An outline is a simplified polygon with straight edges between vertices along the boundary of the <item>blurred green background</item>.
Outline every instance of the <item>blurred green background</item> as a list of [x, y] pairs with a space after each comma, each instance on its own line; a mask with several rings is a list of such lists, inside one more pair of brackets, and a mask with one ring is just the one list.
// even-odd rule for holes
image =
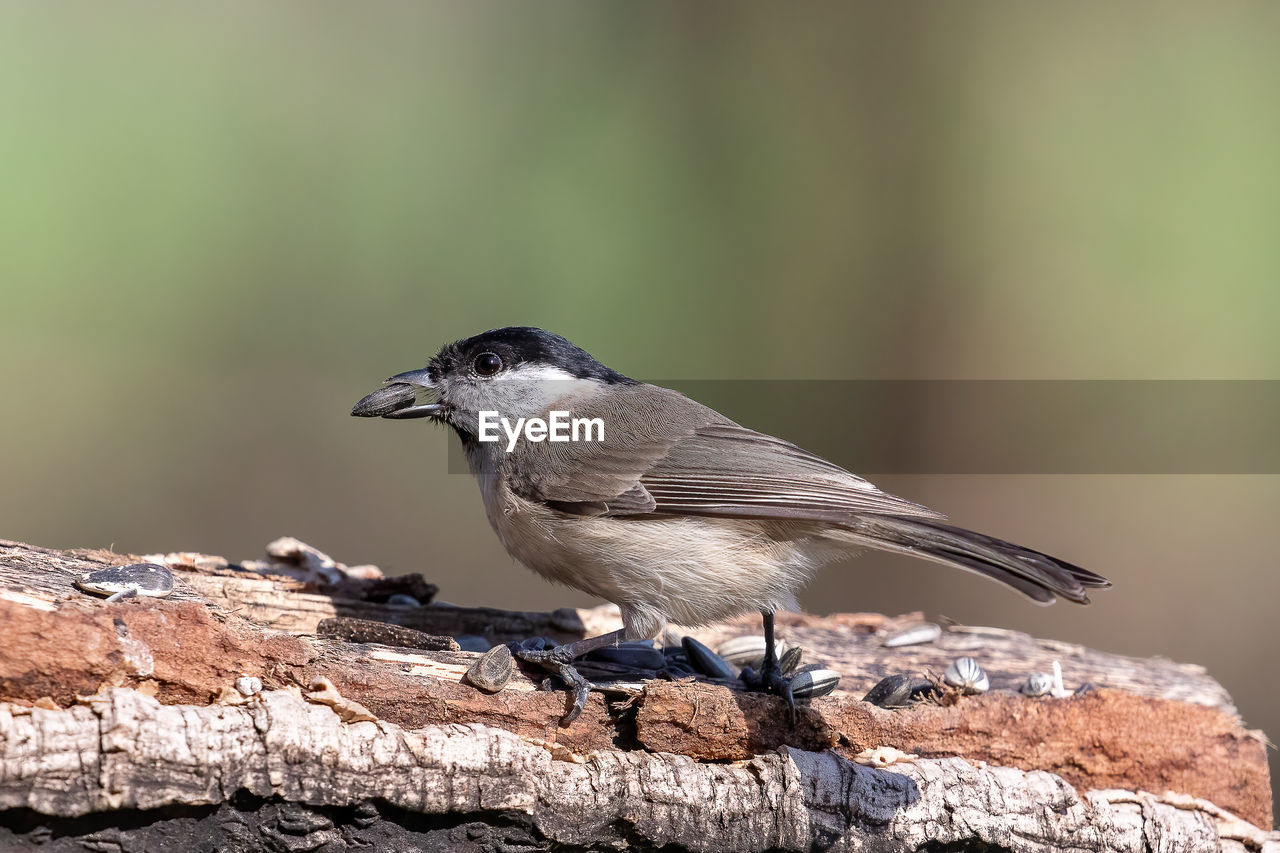
[[[425, 572], [448, 601], [530, 609], [592, 603], [512, 565], [486, 527], [473, 482], [447, 473], [446, 432], [415, 424], [351, 420], [348, 407], [390, 373], [421, 366], [441, 343], [499, 325], [532, 323], [560, 332], [623, 372], [646, 379], [1035, 378], [1278, 378], [1280, 285], [1280, 6], [1271, 3], [841, 4], [560, 2], [116, 4], [7, 2], [0, 6], [0, 453], [0, 535], [50, 546], [111, 546], [123, 551], [199, 550], [248, 559], [279, 534], [295, 535], [348, 562]], [[1037, 608], [986, 582], [921, 562], [872, 555], [825, 571], [801, 600], [816, 610], [922, 610], [971, 623], [1003, 625], [1114, 651], [1204, 663], [1234, 694], [1248, 722], [1280, 736], [1275, 684], [1280, 578], [1273, 544], [1280, 480], [1273, 476], [911, 476], [880, 477], [879, 485], [947, 512], [958, 522], [1056, 553], [1115, 579], [1091, 608]], [[923, 409], [921, 441], [947, 440]]]

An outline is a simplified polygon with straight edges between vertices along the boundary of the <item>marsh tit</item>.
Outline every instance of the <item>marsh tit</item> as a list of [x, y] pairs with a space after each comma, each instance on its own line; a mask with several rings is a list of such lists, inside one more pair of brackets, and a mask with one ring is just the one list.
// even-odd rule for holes
[[[574, 720], [586, 702], [588, 685], [572, 666], [575, 657], [619, 641], [654, 639], [669, 621], [695, 627], [755, 610], [763, 614], [766, 660], [750, 686], [778, 694], [794, 709], [789, 681], [781, 675], [774, 650], [774, 611], [794, 608], [795, 593], [818, 567], [868, 547], [904, 553], [975, 572], [1003, 583], [1042, 604], [1060, 597], [1087, 604], [1087, 590], [1111, 585], [1101, 576], [1036, 551], [948, 524], [940, 513], [883, 491], [863, 479], [787, 441], [749, 429], [674, 390], [634, 380], [612, 370], [564, 338], [536, 328], [508, 326], [444, 346], [425, 368], [398, 374], [352, 408], [353, 416], [399, 419], [424, 418], [450, 426], [460, 438], [470, 469], [478, 480], [487, 517], [509, 554], [539, 575], [617, 604], [624, 629], [545, 650], [518, 650], [517, 656], [559, 675], [570, 687], [573, 701], [561, 724]], [[586, 427], [566, 440], [553, 440], [559, 413], [562, 438], [574, 421]]]

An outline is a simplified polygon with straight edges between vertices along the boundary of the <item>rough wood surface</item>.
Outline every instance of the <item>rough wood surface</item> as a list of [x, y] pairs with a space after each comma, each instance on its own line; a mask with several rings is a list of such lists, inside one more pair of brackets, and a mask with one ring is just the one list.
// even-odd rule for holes
[[[531, 818], [522, 831], [530, 843], [599, 847], [620, 844], [741, 853], [757, 850], [912, 850], [978, 843], [1019, 850], [1257, 850], [1276, 843], [1268, 835], [1201, 800], [1101, 790], [1082, 796], [1053, 774], [984, 766], [957, 758], [904, 760], [886, 767], [866, 767], [836, 755], [785, 747], [731, 765], [638, 750], [606, 750], [567, 760], [552, 747], [479, 724], [431, 726], [412, 731], [384, 722], [344, 723], [326, 706], [308, 703], [294, 691], [269, 691], [242, 706], [166, 706], [134, 690], [107, 689], [70, 710], [18, 709], [0, 704], [1, 807], [72, 816], [107, 810], [150, 810], [177, 804], [199, 807], [226, 803], [240, 792], [312, 806], [358, 806], [374, 799], [406, 812], [429, 814], [517, 814]], [[330, 826], [319, 825], [294, 849], [312, 849], [339, 834]]]
[[[1031, 672], [1048, 672], [1056, 659], [1063, 667], [1065, 687], [1073, 691], [1084, 685], [1106, 686], [1146, 696], [1206, 705], [1236, 716], [1237, 712], [1228, 692], [1201, 667], [1160, 658], [1136, 658], [1099, 651], [1076, 644], [1033, 637], [1025, 633], [1001, 628], [948, 625], [939, 639], [931, 643], [895, 648], [883, 646], [885, 636], [923, 617], [917, 613], [888, 619], [880, 614], [837, 614], [826, 618], [803, 614], [779, 614], [780, 635], [792, 644], [821, 651], [823, 663], [845, 674], [840, 690], [860, 697], [884, 676], [904, 669], [932, 671], [941, 674], [954, 658], [968, 655], [979, 659], [994, 689], [1016, 690]], [[728, 637], [757, 630], [758, 618], [743, 618], [692, 632], [711, 646]]]
[[[279, 566], [246, 571], [214, 558], [171, 554], [178, 585], [171, 599], [104, 603], [72, 588], [75, 573], [134, 559], [104, 552], [59, 552], [0, 541], [0, 702], [0, 800], [0, 849], [49, 838], [105, 840], [125, 849], [160, 849], [174, 821], [195, 822], [213, 849], [306, 849], [316, 839], [344, 850], [362, 844], [539, 850], [558, 843], [602, 848], [617, 842], [708, 850], [800, 849], [895, 850], [932, 849], [1111, 850], [1280, 850], [1270, 826], [1270, 791], [1262, 737], [1243, 728], [1225, 691], [1198, 667], [1125, 658], [1005, 631], [954, 627], [932, 644], [886, 649], [882, 636], [919, 615], [891, 619], [873, 614], [783, 618], [781, 636], [807, 649], [806, 658], [845, 673], [840, 692], [805, 705], [791, 729], [777, 700], [702, 682], [653, 681], [592, 695], [585, 715], [568, 730], [555, 725], [564, 700], [519, 672], [502, 692], [488, 696], [458, 681], [477, 654], [452, 650], [442, 635], [479, 634], [495, 642], [537, 634], [561, 641], [609, 630], [617, 618], [609, 609], [534, 614], [385, 602], [391, 588], [373, 575], [318, 582]], [[940, 670], [959, 653], [977, 656], [992, 675], [993, 693], [887, 711], [858, 700], [886, 672]], [[1069, 688], [1088, 681], [1100, 688], [1078, 696], [1029, 699], [1005, 689], [1061, 660]], [[418, 630], [335, 635], [415, 644], [419, 649], [335, 639], [321, 622], [344, 615]], [[343, 697], [335, 710], [367, 722], [343, 723], [333, 708], [301, 697], [321, 677]], [[98, 812], [146, 810], [145, 827], [101, 822]], [[269, 691], [247, 700], [230, 688], [242, 674], [259, 677]], [[757, 630], [746, 620], [696, 633], [709, 641]], [[919, 759], [877, 768], [860, 766], [874, 748], [871, 759], [913, 752]], [[396, 579], [394, 588], [427, 598], [425, 582]], [[301, 846], [266, 844], [272, 833], [291, 835]]]
[[[896, 648], [883, 647], [884, 636], [922, 617], [919, 613], [890, 618], [877, 614], [854, 613], [823, 617], [779, 613], [780, 637], [814, 651], [819, 660], [844, 674], [838, 693], [860, 697], [884, 675], [904, 671], [941, 671], [959, 655], [978, 655], [995, 688], [1014, 689], [1032, 671], [1048, 671], [1054, 659], [1061, 662], [1069, 691], [1086, 684], [1112, 687], [1147, 696], [1202, 704], [1236, 715], [1230, 696], [1202, 667], [1156, 658], [1132, 658], [998, 628], [951, 626], [933, 643]], [[175, 592], [166, 601], [191, 601], [209, 605], [210, 612], [235, 616], [264, 630], [314, 636], [323, 620], [339, 616], [372, 619], [437, 635], [479, 634], [495, 644], [537, 635], [562, 643], [621, 627], [616, 610], [608, 606], [587, 610], [562, 609], [549, 613], [526, 613], [487, 608], [389, 605], [364, 599], [359, 581], [318, 593], [293, 576], [246, 571], [213, 556], [172, 553], [167, 560], [177, 577]], [[101, 551], [58, 552], [0, 539], [0, 599], [48, 610], [69, 599], [83, 602], [84, 598], [70, 583], [76, 573], [140, 558]], [[744, 618], [688, 632], [714, 647], [726, 637], [759, 633], [758, 616]]]

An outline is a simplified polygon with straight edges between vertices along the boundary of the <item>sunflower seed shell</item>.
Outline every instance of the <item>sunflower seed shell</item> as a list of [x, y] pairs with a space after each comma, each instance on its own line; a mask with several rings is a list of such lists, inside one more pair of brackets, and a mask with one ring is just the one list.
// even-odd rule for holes
[[[748, 667], [758, 671], [762, 668], [765, 655], [765, 642], [763, 637], [758, 635], [747, 635], [729, 639], [720, 644], [716, 651], [727, 662], [732, 666], [741, 668]], [[779, 657], [786, 652], [786, 645], [778, 640], [775, 644], [776, 653]]]
[[942, 630], [940, 626], [931, 622], [924, 622], [915, 624], [887, 636], [881, 644], [885, 647], [900, 647], [933, 642], [942, 636]]
[[174, 585], [172, 573], [166, 566], [152, 563], [138, 563], [122, 566], [111, 566], [82, 574], [75, 582], [76, 586], [87, 592], [109, 595], [128, 593], [152, 597], [164, 597], [171, 593]]
[[839, 673], [832, 670], [820, 669], [803, 671], [795, 675], [791, 680], [792, 691], [795, 698], [810, 698], [824, 696], [834, 691], [838, 685], [841, 677]]
[[1050, 694], [1053, 690], [1054, 682], [1053, 675], [1049, 673], [1041, 673], [1032, 673], [1020, 688], [1020, 691], [1025, 695], [1036, 697]]
[[988, 677], [976, 660], [970, 657], [961, 657], [952, 662], [947, 668], [944, 674], [944, 678], [947, 683], [970, 694], [986, 692], [990, 687]]
[[738, 675], [738, 671], [703, 643], [690, 636], [684, 636], [681, 642], [687, 660], [695, 670], [711, 678], [724, 679], [735, 679]]
[[496, 645], [491, 648], [472, 664], [465, 674], [465, 679], [472, 685], [485, 692], [494, 693], [503, 689], [509, 680], [514, 668], [514, 661], [510, 648], [505, 645]]

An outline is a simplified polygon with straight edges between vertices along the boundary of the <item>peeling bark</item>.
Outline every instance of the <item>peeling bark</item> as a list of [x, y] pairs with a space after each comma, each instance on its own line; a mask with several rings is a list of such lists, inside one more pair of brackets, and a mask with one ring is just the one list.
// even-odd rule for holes
[[[784, 747], [732, 764], [708, 764], [686, 756], [610, 749], [566, 760], [554, 749], [482, 724], [431, 726], [411, 731], [382, 721], [345, 724], [325, 705], [307, 703], [296, 691], [270, 691], [239, 707], [166, 706], [134, 690], [111, 688], [68, 710], [0, 708], [0, 806], [71, 817], [111, 810], [148, 810], [226, 805], [241, 791], [260, 799], [295, 803], [309, 808], [360, 807], [375, 801], [410, 814], [477, 816], [485, 824], [504, 814], [538, 847], [558, 844], [597, 848], [623, 843], [699, 851], [810, 850], [918, 850], [930, 845], [985, 845], [1028, 851], [1256, 850], [1277, 840], [1205, 802], [1102, 790], [1081, 797], [1062, 779], [1049, 773], [985, 766], [957, 758], [919, 759], [881, 768], [860, 766], [836, 754]], [[317, 843], [336, 833], [330, 820], [301, 835]]]
[[[539, 614], [385, 603], [389, 584], [374, 573], [309, 584], [286, 566], [243, 572], [215, 558], [179, 554], [173, 598], [105, 604], [71, 588], [73, 574], [131, 558], [102, 552], [59, 552], [0, 541], [0, 849], [360, 849], [511, 850], [645, 848], [710, 851], [789, 850], [1280, 851], [1280, 837], [1270, 832], [1270, 790], [1261, 735], [1243, 728], [1225, 691], [1199, 668], [1116, 656], [994, 629], [954, 628], [933, 644], [883, 648], [882, 634], [919, 615], [891, 619], [873, 614], [782, 618], [782, 636], [807, 648], [806, 659], [846, 673], [839, 692], [804, 705], [792, 729], [778, 700], [703, 681], [655, 681], [593, 694], [582, 719], [565, 730], [556, 725], [565, 697], [536, 690], [537, 673], [516, 673], [505, 690], [489, 696], [458, 681], [477, 654], [455, 651], [447, 635], [480, 634], [494, 642], [535, 633], [562, 641], [611, 629], [616, 616], [607, 608]], [[860, 694], [886, 672], [935, 670], [960, 653], [980, 657], [996, 691], [888, 712], [859, 701]], [[1106, 686], [1076, 697], [1031, 699], [1005, 689], [1056, 658], [1070, 680]], [[248, 699], [230, 687], [242, 674], [259, 677], [268, 690]], [[745, 620], [698, 633], [707, 641], [756, 630]], [[864, 766], [855, 759], [871, 746], [880, 758], [915, 754], [888, 766]], [[343, 622], [320, 624], [336, 616], [370, 619], [401, 628]], [[420, 580], [397, 581], [401, 589], [430, 589]]]

